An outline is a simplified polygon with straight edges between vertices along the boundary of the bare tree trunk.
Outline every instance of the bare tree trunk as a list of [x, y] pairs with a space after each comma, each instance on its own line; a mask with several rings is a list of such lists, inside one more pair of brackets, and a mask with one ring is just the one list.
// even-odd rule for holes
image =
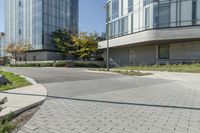
[[25, 60], [27, 66], [27, 51], [25, 54]]
[[18, 54], [14, 53], [15, 62], [15, 66], [17, 63], [17, 55]]

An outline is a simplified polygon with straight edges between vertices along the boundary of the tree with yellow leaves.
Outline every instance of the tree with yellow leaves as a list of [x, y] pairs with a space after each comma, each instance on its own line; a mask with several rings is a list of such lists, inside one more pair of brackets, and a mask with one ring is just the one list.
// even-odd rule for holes
[[72, 39], [76, 48], [76, 54], [79, 58], [84, 59], [88, 59], [86, 60], [93, 58], [93, 56], [96, 52], [98, 47], [98, 36], [94, 33], [81, 32], [79, 36], [73, 36]]
[[[32, 49], [32, 47], [30, 43], [26, 41], [23, 41], [19, 42], [14, 44], [14, 43], [9, 44], [6, 48], [5, 51], [6, 53], [10, 53], [13, 59], [14, 58], [15, 59], [15, 63], [16, 65], [17, 56], [21, 55], [26, 54], [27, 57], [27, 51]], [[27, 59], [26, 60], [27, 62]]]

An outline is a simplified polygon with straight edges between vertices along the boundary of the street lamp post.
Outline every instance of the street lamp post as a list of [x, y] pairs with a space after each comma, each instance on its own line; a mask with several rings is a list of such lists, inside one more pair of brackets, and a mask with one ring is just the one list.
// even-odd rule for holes
[[109, 24], [110, 19], [109, 16], [110, 18], [109, 12], [110, 8], [109, 7], [110, 2], [111, 1], [107, 2], [105, 6], [103, 7], [105, 10], [107, 15], [106, 18], [106, 34], [107, 38], [106, 36], [107, 44], [107, 50], [106, 61], [107, 59], [106, 63], [107, 71], [110, 71], [109, 56], [109, 38], [110, 40], [109, 31], [110, 33], [109, 29], [110, 31]]
[[106, 26], [107, 24], [106, 28], [107, 26], [106, 30], [107, 34], [106, 32], [107, 36], [107, 71], [111, 70], [110, 69], [109, 64], [109, 28], [108, 17], [106, 20]]

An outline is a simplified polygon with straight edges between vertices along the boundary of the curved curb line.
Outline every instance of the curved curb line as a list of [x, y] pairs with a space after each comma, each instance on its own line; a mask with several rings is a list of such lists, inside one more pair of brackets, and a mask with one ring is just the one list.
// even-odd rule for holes
[[[28, 81], [31, 82], [32, 85], [34, 85], [38, 84], [35, 80], [26, 76], [22, 75], [19, 76], [23, 78], [24, 78]], [[18, 73], [17, 75], [19, 75]]]
[[[12, 112], [15, 116], [16, 116], [27, 110], [28, 110], [42, 104], [46, 99], [48, 94], [47, 90], [42, 84], [38, 84], [35, 80], [26, 76], [21, 75], [16, 73], [13, 73], [19, 75], [29, 81], [32, 85], [24, 87], [18, 88], [11, 90], [2, 92], [0, 92], [0, 94], [6, 95], [7, 92], [8, 96], [11, 95], [15, 95], [15, 96], [19, 95], [24, 96], [22, 95], [27, 95], [34, 96], [35, 94], [27, 92], [24, 93], [19, 91], [19, 92], [18, 94], [17, 90], [20, 89], [18, 90], [26, 88], [27, 91], [29, 87], [30, 87], [30, 88], [35, 86], [36, 87], [41, 86], [40, 87], [40, 89], [43, 89], [43, 94], [39, 95], [37, 94], [35, 95], [41, 96], [41, 100], [39, 100], [36, 102], [30, 103], [29, 105], [25, 105], [24, 107], [17, 109], [13, 111]], [[4, 117], [10, 114], [11, 112], [7, 112], [9, 113], [5, 112], [7, 113], [0, 115], [0, 119], [2, 117]], [[6, 105], [9, 109], [9, 105], [8, 107], [5, 103], [5, 107]], [[8, 101], [9, 103], [9, 98]], [[36, 89], [38, 88], [34, 88]], [[12, 105], [11, 106], [12, 108]]]

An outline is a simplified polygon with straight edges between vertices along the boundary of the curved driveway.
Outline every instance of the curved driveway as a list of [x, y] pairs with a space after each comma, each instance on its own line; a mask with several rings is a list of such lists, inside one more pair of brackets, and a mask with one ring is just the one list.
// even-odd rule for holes
[[142, 77], [136, 77], [124, 76], [117, 74], [100, 73], [88, 72], [84, 69], [60, 68], [4, 68], [10, 71], [24, 75], [36, 79], [36, 81], [43, 84], [48, 89], [48, 98], [31, 120], [18, 132], [23, 133], [38, 133], [56, 133], [54, 132], [63, 133], [200, 133], [200, 90], [199, 86], [200, 76], [195, 74], [160, 73], [158, 72], [154, 75]]

